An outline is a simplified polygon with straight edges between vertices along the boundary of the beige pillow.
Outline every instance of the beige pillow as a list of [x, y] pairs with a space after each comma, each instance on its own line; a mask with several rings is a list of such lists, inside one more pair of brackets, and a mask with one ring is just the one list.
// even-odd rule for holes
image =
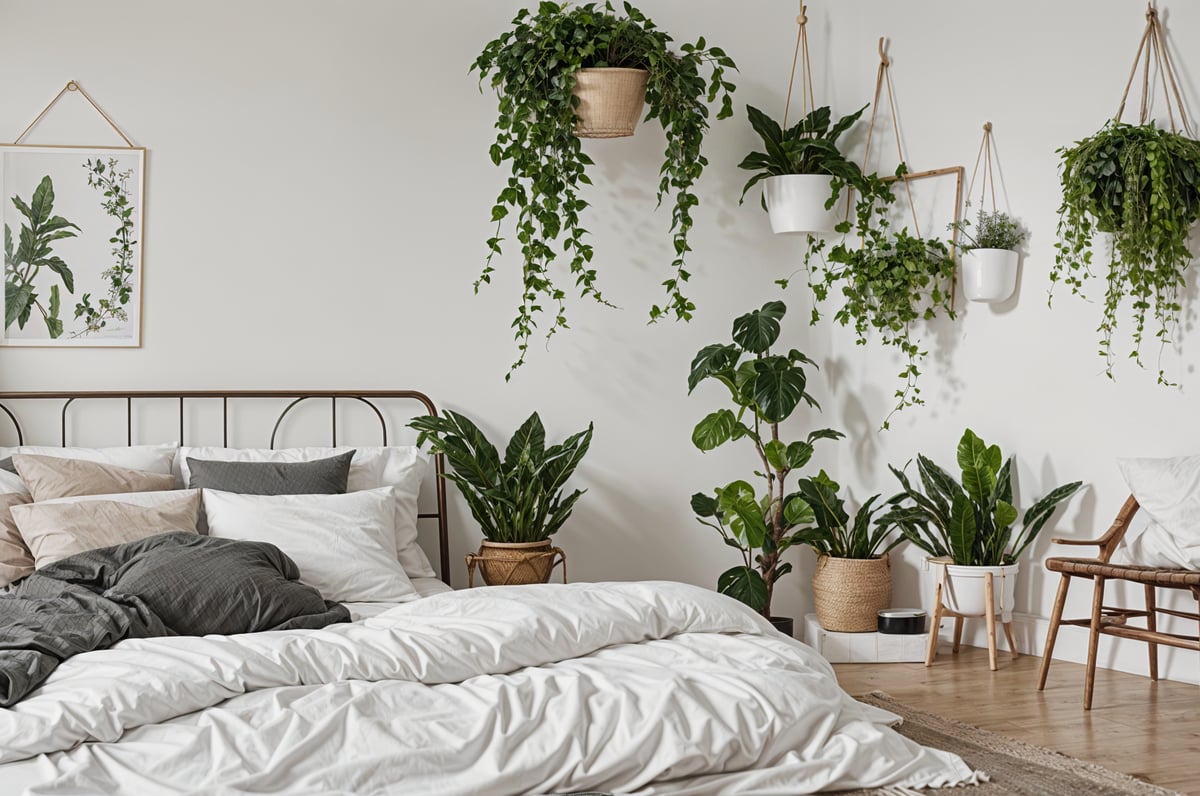
[[93, 496], [14, 506], [11, 511], [21, 535], [32, 554], [37, 568], [80, 552], [119, 544], [171, 532], [195, 533], [201, 505], [200, 490], [186, 490], [154, 493]]
[[36, 502], [66, 497], [120, 493], [171, 490], [175, 484], [173, 475], [151, 473], [112, 465], [74, 459], [24, 454], [13, 455], [13, 464]]
[[31, 499], [28, 494], [13, 493], [0, 495], [0, 589], [30, 574], [34, 568], [34, 560], [19, 532], [10, 512], [10, 507], [29, 503]]

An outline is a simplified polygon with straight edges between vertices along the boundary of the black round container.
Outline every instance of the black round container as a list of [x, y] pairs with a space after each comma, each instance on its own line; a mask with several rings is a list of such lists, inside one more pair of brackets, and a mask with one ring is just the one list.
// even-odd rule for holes
[[916, 635], [923, 634], [926, 629], [926, 611], [919, 609], [892, 608], [884, 610], [878, 612], [877, 628], [879, 633], [894, 635]]

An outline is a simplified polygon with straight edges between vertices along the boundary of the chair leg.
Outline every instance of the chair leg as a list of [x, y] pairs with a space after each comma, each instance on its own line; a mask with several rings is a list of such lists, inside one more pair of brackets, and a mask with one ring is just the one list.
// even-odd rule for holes
[[935, 589], [934, 604], [934, 613], [932, 618], [925, 665], [927, 667], [932, 666], [937, 649], [940, 622], [942, 618], [944, 609], [942, 603], [942, 593], [943, 585], [940, 579]]
[[1094, 589], [1090, 628], [1085, 684], [1084, 709], [1091, 710], [1094, 686], [1096, 662], [1101, 625], [1104, 590], [1106, 579], [1100, 575], [1095, 575], [1094, 580]]
[[960, 649], [964, 623], [964, 618], [960, 616], [955, 617], [955, 621], [952, 652], [955, 654], [959, 653]]
[[1058, 631], [1068, 592], [1071, 576], [1064, 573], [1061, 578], [1054, 605], [1044, 648], [1037, 689], [1040, 691], [1044, 690], [1046, 682]]
[[[1147, 627], [1149, 631], [1156, 632], [1156, 610], [1155, 587], [1149, 584], [1145, 584], [1145, 600], [1147, 615]], [[1154, 642], [1148, 642], [1149, 668], [1149, 676], [1152, 681], [1158, 680], [1158, 645]]]
[[997, 663], [996, 624], [994, 597], [994, 581], [992, 573], [988, 572], [985, 576], [985, 606], [987, 626], [990, 671], [996, 671], [998, 667]]

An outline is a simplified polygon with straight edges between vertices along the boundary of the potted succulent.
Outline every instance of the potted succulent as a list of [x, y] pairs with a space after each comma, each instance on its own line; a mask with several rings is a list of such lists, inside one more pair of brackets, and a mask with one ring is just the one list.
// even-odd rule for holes
[[479, 552], [467, 558], [472, 573], [477, 565], [487, 585], [547, 582], [557, 558], [566, 560], [560, 549], [552, 547], [549, 537], [563, 526], [584, 490], [577, 490], [564, 497], [565, 484], [590, 447], [593, 425], [547, 448], [544, 427], [537, 412], [530, 415], [508, 442], [503, 457], [477, 426], [465, 416], [448, 410], [444, 417], [424, 416], [413, 419], [408, 425], [419, 432], [416, 445], [421, 446], [428, 441], [433, 454], [444, 454], [453, 471], [443, 475], [457, 485], [484, 536]]
[[[508, 375], [522, 364], [542, 305], [556, 308], [547, 338], [567, 326], [563, 292], [552, 273], [558, 247], [569, 258], [568, 269], [580, 295], [607, 304], [599, 289], [582, 213], [589, 204], [580, 197], [581, 186], [591, 183], [586, 170], [593, 160], [582, 150], [578, 134], [612, 135], [616, 127], [605, 122], [580, 118], [596, 104], [594, 82], [607, 76], [583, 70], [644, 70], [647, 119], [658, 119], [668, 137], [657, 192], [659, 202], [672, 197], [671, 231], [675, 256], [670, 277], [664, 281], [668, 296], [665, 305], [650, 308], [651, 321], [669, 314], [687, 321], [695, 308], [680, 290], [690, 276], [684, 266], [697, 198], [691, 189], [708, 163], [700, 149], [709, 124], [709, 105], [720, 99], [716, 119], [732, 116], [731, 84], [724, 72], [737, 66], [719, 47], [709, 47], [702, 37], [673, 51], [670, 36], [627, 2], [622, 16], [610, 4], [541, 2], [535, 11], [522, 9], [512, 21], [512, 28], [486, 45], [471, 67], [499, 93], [497, 136], [489, 151], [495, 165], [508, 164], [512, 173], [491, 211], [498, 233], [487, 241], [489, 256], [475, 287], [491, 282], [495, 256], [501, 252], [500, 230], [510, 211], [515, 211], [516, 236], [521, 247], [522, 293], [513, 327], [519, 354]], [[641, 77], [622, 71], [614, 74], [616, 82], [640, 82]]]
[[814, 510], [800, 493], [788, 491], [787, 479], [809, 464], [817, 440], [842, 438], [843, 433], [829, 429], [812, 430], [804, 438], [788, 442], [780, 438], [780, 427], [802, 403], [820, 409], [807, 390], [806, 366], [817, 366], [799, 350], [773, 353], [787, 306], [775, 300], [734, 320], [731, 343], [719, 343], [703, 347], [693, 360], [688, 381], [689, 395], [700, 383], [712, 380], [725, 386], [733, 407], [720, 409], [703, 418], [693, 430], [692, 441], [702, 451], [711, 451], [733, 440], [744, 440], [755, 449], [756, 474], [764, 483], [761, 497], [747, 480], [736, 480], [709, 493], [696, 493], [690, 503], [700, 522], [716, 530], [727, 544], [739, 550], [743, 561], [718, 576], [718, 590], [743, 602], [773, 621], [784, 632], [791, 634], [793, 619], [772, 616], [772, 595], [776, 581], [793, 569], [782, 557], [790, 547], [805, 540], [805, 528], [814, 522]]
[[889, 552], [905, 539], [902, 535], [892, 533], [900, 526], [888, 509], [900, 496], [886, 503], [877, 503], [881, 496], [877, 494], [865, 501], [851, 518], [839, 494], [840, 486], [822, 470], [815, 478], [801, 478], [797, 485], [797, 492], [813, 510], [813, 527], [802, 534], [801, 540], [818, 554], [813, 580], [815, 611], [822, 629], [841, 632], [867, 632], [877, 630], [878, 611], [891, 607], [892, 579]]
[[818, 300], [825, 300], [830, 289], [838, 288], [845, 301], [834, 317], [842, 326], [853, 325], [858, 343], [865, 344], [869, 330], [877, 331], [885, 345], [897, 348], [906, 362], [900, 376], [904, 383], [894, 393], [897, 403], [881, 425], [888, 429], [891, 415], [904, 408], [924, 403], [918, 383], [921, 362], [926, 354], [913, 328], [918, 320], [933, 320], [941, 312], [953, 319], [954, 314], [949, 286], [954, 277], [954, 258], [946, 243], [938, 239], [925, 239], [910, 235], [906, 228], [890, 234], [885, 226], [875, 227], [864, 224], [860, 215], [859, 232], [863, 237], [863, 246], [855, 246], [839, 243], [829, 253], [828, 260], [838, 266], [826, 268], [813, 289]]
[[829, 106], [816, 108], [787, 130], [756, 107], [747, 106], [747, 114], [752, 127], [762, 140], [764, 151], [749, 153], [738, 167], [755, 173], [744, 186], [741, 201], [756, 184], [763, 183], [762, 206], [767, 210], [772, 230], [775, 234], [788, 233], [831, 234], [844, 222], [843, 203], [838, 201], [847, 187], [859, 190], [860, 198], [867, 187], [858, 166], [847, 159], [837, 147], [837, 139], [860, 118], [867, 106], [833, 123]]
[[950, 225], [950, 229], [957, 230], [965, 241], [958, 244], [964, 294], [968, 300], [983, 302], [1005, 301], [1015, 290], [1020, 255], [1018, 250], [1028, 235], [1013, 217], [999, 210], [986, 211], [981, 208], [977, 215], [975, 229], [971, 230], [970, 218], [965, 218]]
[[[1140, 350], [1149, 312], [1158, 328], [1153, 333], [1165, 347], [1181, 315], [1185, 271], [1193, 258], [1187, 242], [1200, 212], [1200, 141], [1155, 126], [1153, 121], [1135, 126], [1111, 119], [1097, 134], [1058, 150], [1063, 197], [1059, 211], [1055, 263], [1050, 272], [1051, 283], [1065, 282], [1073, 294], [1082, 294], [1085, 281], [1094, 275], [1100, 276], [1105, 289], [1101, 324], [1101, 354], [1106, 360], [1106, 373], [1112, 378], [1114, 334], [1121, 305], [1131, 298], [1133, 325], [1131, 357], [1141, 364]], [[1109, 238], [1102, 245], [1107, 268], [1096, 273], [1091, 253], [1102, 232]], [[1157, 382], [1168, 384], [1160, 366]]]
[[1004, 460], [999, 446], [987, 444], [967, 428], [958, 445], [956, 459], [962, 474], [958, 480], [922, 454], [917, 456], [917, 469], [922, 488], [916, 489], [902, 470], [890, 468], [902, 486], [903, 497], [887, 519], [897, 525], [905, 537], [947, 568], [942, 602], [952, 611], [965, 616], [983, 616], [986, 611], [983, 583], [989, 572], [1004, 585], [994, 593], [994, 611], [1010, 621], [1020, 556], [1032, 544], [1059, 504], [1072, 496], [1082, 485], [1075, 481], [1052, 490], [1026, 510], [1019, 530], [1013, 529], [1019, 513], [1013, 502], [1011, 477], [1012, 459]]

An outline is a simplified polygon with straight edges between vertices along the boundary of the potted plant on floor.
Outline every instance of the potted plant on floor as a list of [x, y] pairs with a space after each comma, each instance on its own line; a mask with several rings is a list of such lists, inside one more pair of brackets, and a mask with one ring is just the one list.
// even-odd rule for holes
[[812, 548], [818, 557], [813, 578], [815, 611], [822, 629], [841, 632], [867, 632], [876, 630], [878, 612], [891, 606], [892, 582], [889, 552], [905, 539], [902, 535], [893, 533], [899, 528], [889, 509], [900, 496], [879, 504], [880, 494], [868, 498], [851, 518], [839, 493], [841, 487], [822, 470], [816, 477], [799, 479], [796, 491], [814, 511], [813, 526], [802, 533], [801, 541]]
[[1014, 504], [1011, 477], [1012, 459], [1004, 460], [999, 446], [987, 444], [967, 428], [957, 447], [957, 460], [962, 475], [958, 480], [923, 455], [916, 456], [921, 488], [915, 488], [903, 470], [889, 467], [901, 484], [904, 498], [887, 518], [898, 526], [905, 537], [946, 567], [943, 603], [953, 612], [966, 616], [983, 616], [986, 611], [983, 583], [989, 573], [1004, 585], [995, 592], [993, 612], [1010, 622], [1020, 555], [1031, 545], [1059, 505], [1078, 491], [1082, 482], [1076, 481], [1053, 489], [1025, 511], [1020, 530], [1013, 530], [1019, 514]]
[[743, 602], [764, 615], [786, 633], [792, 634], [793, 619], [772, 616], [772, 596], [776, 581], [793, 569], [782, 557], [789, 547], [804, 541], [804, 529], [814, 522], [814, 510], [799, 492], [788, 492], [787, 479], [809, 464], [817, 440], [842, 438], [842, 433], [828, 428], [809, 432], [803, 439], [787, 442], [780, 438], [780, 428], [802, 403], [819, 410], [816, 400], [808, 393], [805, 366], [817, 366], [799, 350], [773, 353], [787, 306], [775, 300], [733, 321], [732, 343], [719, 343], [703, 347], [693, 360], [688, 381], [689, 395], [702, 381], [716, 381], [726, 387], [733, 407], [714, 411], [696, 425], [691, 440], [702, 451], [711, 451], [733, 440], [745, 439], [756, 451], [757, 476], [765, 483], [761, 497], [747, 480], [736, 480], [709, 493], [694, 493], [690, 503], [700, 522], [716, 530], [727, 544], [739, 550], [743, 563], [724, 572], [718, 579], [718, 590]]
[[1027, 233], [1013, 217], [1002, 211], [986, 211], [981, 208], [976, 217], [976, 225], [972, 231], [969, 217], [951, 224], [950, 229], [959, 231], [962, 241], [958, 245], [964, 294], [968, 300], [983, 302], [1005, 301], [1015, 290], [1020, 255], [1018, 250], [1027, 237]]
[[[521, 246], [523, 290], [513, 325], [520, 355], [508, 373], [522, 364], [536, 320], [544, 305], [557, 308], [546, 337], [567, 326], [563, 292], [552, 274], [557, 244], [569, 258], [569, 272], [581, 295], [607, 305], [597, 285], [597, 272], [591, 265], [594, 253], [581, 219], [588, 203], [580, 197], [580, 187], [591, 182], [586, 169], [594, 162], [581, 148], [579, 135], [612, 135], [618, 126], [586, 116], [596, 105], [594, 82], [612, 79], [618, 83], [643, 82], [648, 119], [658, 119], [668, 137], [657, 192], [659, 202], [672, 196], [671, 231], [675, 256], [670, 277], [663, 282], [669, 296], [665, 305], [650, 308], [651, 321], [670, 314], [681, 320], [690, 320], [695, 305], [680, 292], [689, 275], [684, 264], [697, 198], [691, 189], [708, 163], [700, 149], [709, 124], [709, 105], [720, 99], [717, 119], [732, 116], [731, 84], [724, 72], [737, 66], [719, 47], [709, 47], [703, 37], [672, 52], [672, 38], [627, 2], [622, 17], [609, 4], [541, 2], [534, 12], [523, 8], [513, 20], [511, 29], [487, 44], [472, 66], [499, 94], [498, 132], [489, 154], [496, 165], [508, 163], [512, 173], [491, 211], [498, 233], [487, 241], [490, 255], [475, 288], [491, 281], [495, 256], [501, 253], [500, 229], [510, 212], [515, 210], [517, 238]], [[642, 107], [635, 93], [633, 119]]]
[[453, 471], [443, 475], [457, 485], [484, 536], [479, 552], [467, 558], [471, 574], [477, 565], [487, 585], [546, 583], [557, 559], [563, 561], [565, 582], [565, 556], [560, 549], [552, 547], [549, 537], [563, 526], [584, 490], [577, 490], [564, 497], [566, 483], [590, 447], [593, 425], [547, 448], [544, 427], [536, 411], [518, 429], [507, 444], [503, 457], [477, 426], [465, 416], [448, 410], [444, 417], [424, 416], [413, 419], [408, 426], [418, 431], [417, 447], [429, 442], [433, 454], [444, 454]]
[[761, 204], [768, 214], [773, 233], [797, 233], [832, 234], [844, 223], [843, 232], [850, 230], [839, 199], [848, 187], [857, 190], [861, 202], [865, 192], [869, 201], [869, 184], [863, 179], [860, 168], [844, 156], [837, 146], [838, 138], [858, 121], [867, 106], [833, 123], [829, 106], [816, 108], [787, 130], [756, 107], [747, 106], [747, 114], [752, 127], [762, 140], [764, 151], [749, 153], [738, 167], [755, 173], [743, 187], [741, 202], [753, 186], [763, 183]]

